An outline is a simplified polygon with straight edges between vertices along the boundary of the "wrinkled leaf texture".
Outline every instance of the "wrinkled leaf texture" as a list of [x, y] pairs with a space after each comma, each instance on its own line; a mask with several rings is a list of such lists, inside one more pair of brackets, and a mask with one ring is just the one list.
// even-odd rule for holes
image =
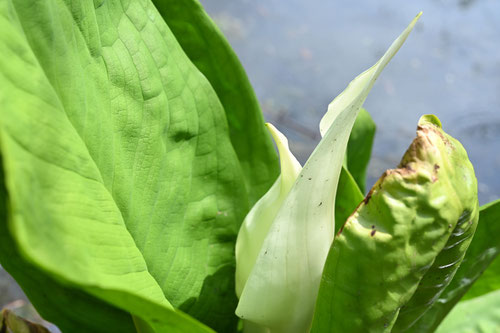
[[[461, 312], [468, 311], [468, 307], [460, 304], [465, 303], [481, 307], [482, 301], [490, 304], [489, 311], [493, 314], [499, 311], [492, 306], [499, 303], [491, 302], [489, 297], [480, 298], [483, 296], [495, 292], [500, 289], [499, 277], [500, 273], [500, 263], [498, 255], [500, 254], [500, 238], [496, 236], [500, 233], [500, 199], [480, 207], [478, 225], [472, 241], [459, 268], [450, 284], [432, 306], [408, 332], [417, 333], [426, 333], [436, 329], [451, 310], [450, 317], [457, 318]], [[443, 323], [446, 327], [450, 327], [450, 319], [446, 319], [447, 324]], [[453, 308], [458, 302], [459, 306]], [[496, 323], [500, 326], [500, 320]], [[469, 300], [476, 301], [468, 303]], [[484, 307], [481, 311], [485, 311]], [[477, 298], [482, 300], [475, 300]]]
[[[0, 4], [0, 50], [0, 153], [1, 159], [0, 262], [18, 281], [41, 314], [67, 332], [135, 332], [134, 321], [157, 332], [205, 332], [211, 329], [173, 308], [178, 308], [220, 331], [233, 330], [236, 324], [234, 285], [234, 243], [239, 225], [253, 200], [271, 185], [277, 172], [277, 160], [267, 136], [245, 149], [229, 132], [227, 121], [248, 125], [238, 128], [241, 136], [265, 130], [257, 106], [234, 112], [228, 100], [235, 101], [238, 92], [234, 85], [247, 80], [239, 66], [234, 81], [211, 82], [210, 75], [203, 75], [185, 53], [172, 31], [149, 0], [132, 1], [2, 0]], [[199, 8], [198, 17], [205, 27], [211, 27], [211, 40], [222, 45], [220, 52], [239, 65], [216, 29]], [[250, 171], [253, 165], [264, 176], [255, 178]], [[249, 84], [237, 87], [243, 91], [249, 88]], [[253, 92], [244, 92], [250, 100]]]
[[232, 49], [217, 27], [203, 9], [198, 0], [152, 0], [190, 59], [207, 78], [215, 90], [226, 112], [231, 140], [243, 169], [251, 206], [267, 191], [279, 174], [278, 159], [268, 132], [264, 127], [262, 113], [256, 97], [244, 70]]
[[325, 266], [313, 323], [312, 332], [404, 332], [428, 309], [450, 282], [464, 255], [475, 229], [478, 215], [477, 200], [477, 185], [472, 167], [461, 144], [441, 131], [439, 121], [434, 116], [424, 116], [419, 123], [417, 136], [405, 155], [398, 169], [388, 170], [374, 186], [363, 202], [340, 230], [332, 246]]

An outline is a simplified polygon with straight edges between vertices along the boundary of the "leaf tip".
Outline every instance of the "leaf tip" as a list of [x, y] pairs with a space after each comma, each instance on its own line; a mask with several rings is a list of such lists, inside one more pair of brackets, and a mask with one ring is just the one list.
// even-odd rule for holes
[[272, 124], [270, 123], [265, 123], [265, 125], [268, 130], [276, 143], [278, 147], [281, 145], [288, 147], [288, 141], [286, 137]]
[[410, 26], [412, 26], [413, 27], [420, 18], [422, 16], [423, 12], [424, 11], [420, 11], [415, 17], [410, 24]]
[[421, 116], [421, 117], [418, 122], [418, 126], [420, 127], [426, 125], [434, 125], [438, 127], [438, 128], [442, 128], [442, 126], [441, 122], [438, 117], [432, 114], [428, 114]]

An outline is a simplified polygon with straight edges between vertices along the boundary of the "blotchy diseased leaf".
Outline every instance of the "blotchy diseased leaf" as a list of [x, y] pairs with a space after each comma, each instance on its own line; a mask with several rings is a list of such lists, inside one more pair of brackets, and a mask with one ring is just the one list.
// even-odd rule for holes
[[279, 165], [276, 153], [269, 135], [265, 129], [261, 110], [257, 99], [245, 72], [236, 55], [227, 41], [217, 27], [203, 9], [199, 0], [152, 0], [190, 59], [207, 78], [216, 92], [224, 108], [229, 127], [231, 141], [234, 147], [243, 170], [251, 207], [264, 195], [274, 182], [279, 174]]
[[500, 238], [495, 236], [500, 234], [500, 199], [480, 208], [478, 225], [472, 241], [459, 268], [450, 284], [433, 305], [408, 332], [419, 333], [431, 332], [436, 329], [445, 317], [459, 301], [467, 299], [472, 299], [494, 291], [500, 289], [500, 283], [499, 279], [500, 269], [499, 255], [500, 251]]
[[[158, 332], [205, 331], [209, 329], [171, 308], [183, 308], [221, 331], [233, 329], [238, 319], [232, 314], [237, 302], [234, 292], [234, 243], [239, 225], [248, 210], [248, 200], [242, 171], [230, 140], [224, 109], [208, 80], [191, 62], [150, 0], [127, 1], [9, 0], [0, 2], [0, 87], [0, 150], [6, 194], [0, 198], [8, 210], [0, 222], [3, 226], [0, 243], [13, 245], [20, 260], [1, 252], [0, 261], [21, 284], [30, 279], [25, 272], [43, 272], [40, 283], [49, 282], [34, 289], [31, 281], [24, 284], [41, 314], [67, 332], [97, 332], [82, 321], [73, 323], [63, 318], [68, 299], [43, 301], [45, 295], [60, 295], [68, 288], [88, 315], [99, 317], [93, 299], [101, 301], [99, 309], [118, 308], [102, 331], [109, 332], [109, 327], [134, 328], [130, 319], [118, 322], [127, 313], [141, 318]], [[201, 316], [200, 308], [211, 309], [210, 318]], [[56, 293], [44, 290], [49, 287], [59, 289]]]
[[[438, 328], [436, 333], [496, 333], [500, 332], [500, 290], [499, 290], [459, 303], [449, 314]], [[429, 332], [433, 331], [425, 331]]]
[[398, 169], [389, 170], [379, 179], [363, 202], [340, 230], [331, 249], [325, 266], [313, 323], [312, 332], [398, 332], [392, 328], [398, 319], [403, 326], [416, 320], [425, 306], [429, 307], [449, 282], [465, 251], [475, 228], [478, 214], [477, 185], [473, 169], [461, 144], [441, 130], [439, 120], [432, 116], [423, 116], [419, 122], [417, 136], [404, 156]]
[[349, 142], [347, 148], [346, 160], [347, 168], [357, 183], [362, 193], [365, 193], [366, 179], [366, 172], [370, 159], [374, 137], [375, 138], [376, 126], [368, 111], [361, 109], [355, 122], [349, 138]]
[[331, 102], [325, 115], [320, 123], [320, 132], [323, 138], [309, 158], [278, 212], [263, 243], [255, 264], [242, 291], [236, 312], [240, 318], [277, 332], [306, 332], [310, 327], [322, 272], [326, 257], [334, 236], [334, 208], [337, 187], [350, 132], [359, 111], [373, 85], [385, 67], [405, 41], [420, 15], [418, 15], [395, 41], [377, 63], [354, 79], [342, 93]]

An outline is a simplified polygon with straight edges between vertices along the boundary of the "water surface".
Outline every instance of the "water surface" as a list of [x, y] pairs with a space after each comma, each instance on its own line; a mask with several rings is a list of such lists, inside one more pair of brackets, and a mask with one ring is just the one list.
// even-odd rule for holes
[[414, 136], [417, 122], [421, 114], [434, 113], [441, 119], [444, 129], [463, 143], [475, 168], [479, 183], [480, 202], [485, 203], [500, 197], [500, 129], [500, 2], [492, 0], [427, 0], [414, 3], [391, 0], [376, 1], [368, 0], [348, 1], [302, 0], [201, 0], [206, 9], [227, 36], [245, 67], [262, 105], [267, 120], [272, 122], [290, 138], [292, 149], [303, 163], [319, 139], [317, 126], [330, 101], [358, 74], [372, 65], [419, 11], [423, 10], [424, 14], [406, 43], [379, 79], [365, 104], [379, 126], [367, 183], [372, 184], [386, 169], [395, 167]]

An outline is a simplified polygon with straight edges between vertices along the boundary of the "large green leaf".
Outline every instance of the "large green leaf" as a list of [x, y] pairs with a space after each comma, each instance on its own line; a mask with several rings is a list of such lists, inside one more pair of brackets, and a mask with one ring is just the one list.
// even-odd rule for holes
[[370, 115], [365, 109], [361, 109], [359, 114], [354, 124], [349, 140], [347, 150], [347, 158], [346, 160], [347, 168], [352, 175], [362, 192], [365, 193], [366, 179], [366, 172], [370, 159], [374, 137], [375, 138], [376, 126]]
[[10, 235], [5, 222], [7, 218], [6, 191], [3, 182], [3, 174], [1, 174], [0, 181], [0, 222], [0, 260], [5, 269], [15, 276], [16, 280], [23, 288], [28, 297], [36, 306], [41, 315], [48, 320], [56, 322], [63, 332], [72, 332], [81, 333], [92, 332], [107, 333], [134, 332], [134, 326], [130, 314], [98, 299], [76, 288], [64, 285], [48, 274], [24, 259], [16, 250], [16, 245]]
[[497, 291], [486, 294], [479, 297], [462, 302], [457, 305], [446, 318], [435, 333], [500, 333], [500, 290]]
[[[249, 207], [242, 172], [230, 140], [224, 110], [212, 86], [187, 57], [156, 9], [148, 0], [132, 1], [5, 0], [0, 2], [0, 48], [3, 54], [0, 64], [0, 143], [6, 192], [2, 199], [8, 212], [1, 221], [4, 231], [0, 235], [2, 244], [12, 244], [13, 256], [2, 251], [1, 262], [20, 282], [42, 314], [69, 332], [94, 331], [89, 327], [80, 327], [63, 318], [68, 301], [62, 290], [69, 290], [88, 318], [98, 317], [96, 303], [102, 309], [117, 307], [104, 330], [114, 327], [131, 328], [130, 319], [119, 322], [127, 312], [145, 321], [159, 332], [178, 327], [192, 331], [205, 330], [184, 315], [173, 311], [169, 303], [188, 312], [218, 330], [230, 330], [236, 326], [234, 284], [234, 243], [239, 225]], [[54, 300], [44, 301], [47, 288], [55, 288]], [[40, 274], [39, 286], [34, 288], [35, 282], [28, 272]]]
[[231, 140], [243, 169], [250, 200], [252, 205], [269, 189], [279, 174], [279, 167], [277, 155], [264, 125], [260, 107], [243, 68], [235, 54], [222, 34], [205, 12], [198, 0], [152, 0], [188, 56], [210, 82], [215, 90], [225, 110], [229, 126]]
[[498, 257], [500, 250], [500, 238], [495, 236], [500, 233], [500, 199], [487, 205], [482, 206], [480, 210], [478, 226], [470, 246], [459, 268], [450, 284], [441, 295], [438, 300], [412, 328], [409, 332], [421, 333], [430, 332], [436, 329], [452, 308], [462, 299], [468, 299], [482, 295], [500, 288], [499, 278], [500, 274], [500, 264]]
[[335, 227], [334, 214], [335, 197], [350, 132], [360, 109], [373, 85], [385, 67], [403, 44], [417, 20], [418, 15], [396, 40], [376, 64], [355, 78], [342, 93], [331, 102], [325, 115], [320, 122], [320, 132], [323, 138], [313, 152], [284, 200], [270, 228], [261, 248], [255, 264], [242, 291], [236, 312], [240, 317], [251, 323], [279, 332], [306, 332], [310, 327], [321, 276], [328, 251], [333, 240]]
[[401, 332], [412, 324], [435, 300], [450, 281], [464, 254], [475, 228], [478, 214], [477, 185], [473, 169], [461, 144], [443, 132], [436, 117], [424, 116], [419, 122], [417, 136], [403, 158], [398, 169], [388, 170], [374, 186], [364, 201], [341, 229], [332, 246], [325, 266], [313, 323], [312, 332]]
[[[63, 281], [41, 269], [20, 255], [17, 250], [17, 246], [10, 235], [7, 222], [12, 222], [10, 201], [4, 182], [4, 175], [0, 167], [0, 222], [0, 259], [5, 268], [14, 275], [30, 299], [38, 308], [41, 314], [48, 319], [57, 323], [64, 332], [117, 332], [136, 332], [130, 314], [143, 317], [158, 332], [183, 332], [187, 330], [195, 332], [207, 332], [211, 331], [181, 313], [174, 312], [168, 303], [164, 304], [148, 300], [147, 297], [140, 297], [119, 290], [108, 292], [95, 287], [91, 289], [83, 289], [73, 286], [67, 281]], [[95, 295], [100, 293], [109, 294], [108, 300], [116, 307], [99, 299]]]

